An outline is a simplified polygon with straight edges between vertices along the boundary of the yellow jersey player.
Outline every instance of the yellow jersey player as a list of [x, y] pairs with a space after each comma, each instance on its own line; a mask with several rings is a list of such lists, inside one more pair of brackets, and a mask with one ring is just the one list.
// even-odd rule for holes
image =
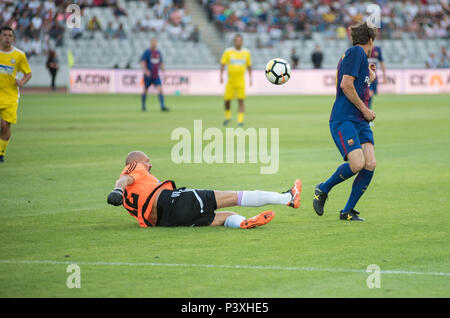
[[[11, 134], [10, 125], [17, 122], [17, 115], [18, 101], [20, 96], [19, 92], [19, 88], [23, 86], [31, 77], [31, 71], [25, 54], [13, 46], [14, 38], [14, 32], [12, 28], [8, 26], [4, 26], [0, 28], [0, 114], [1, 122], [0, 145], [0, 162], [4, 162], [4, 158], [6, 150]], [[18, 71], [24, 74], [21, 80], [16, 79], [16, 72]]]
[[224, 125], [226, 126], [231, 119], [231, 101], [233, 98], [237, 98], [239, 106], [237, 124], [242, 127], [244, 120], [245, 80], [245, 73], [247, 69], [249, 73], [249, 83], [252, 87], [251, 58], [250, 51], [242, 47], [243, 45], [243, 39], [242, 35], [238, 34], [234, 38], [234, 47], [228, 48], [224, 51], [221, 59], [220, 82], [223, 85], [223, 76], [225, 65], [227, 68], [228, 80], [225, 89], [224, 99], [225, 107], [225, 118]]

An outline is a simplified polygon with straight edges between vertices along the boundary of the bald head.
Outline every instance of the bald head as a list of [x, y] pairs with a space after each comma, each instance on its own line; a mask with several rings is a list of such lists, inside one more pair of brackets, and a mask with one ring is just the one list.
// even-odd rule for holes
[[126, 158], [125, 164], [128, 165], [132, 163], [139, 163], [144, 165], [147, 169], [148, 170], [150, 170], [152, 166], [148, 157], [144, 152], [140, 151], [133, 151], [129, 153]]

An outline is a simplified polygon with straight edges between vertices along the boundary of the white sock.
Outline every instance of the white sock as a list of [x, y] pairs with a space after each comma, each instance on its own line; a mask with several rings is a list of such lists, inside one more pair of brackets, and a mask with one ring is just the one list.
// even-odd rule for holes
[[236, 228], [240, 228], [240, 224], [243, 220], [247, 219], [246, 218], [240, 215], [235, 214], [228, 217], [225, 221], [224, 226], [227, 227]]
[[253, 191], [242, 191], [238, 192], [238, 205], [243, 206], [253, 207], [257, 207], [269, 204], [273, 204], [286, 205], [291, 199], [291, 194], [287, 193], [281, 194], [281, 193], [262, 191], [257, 190]]

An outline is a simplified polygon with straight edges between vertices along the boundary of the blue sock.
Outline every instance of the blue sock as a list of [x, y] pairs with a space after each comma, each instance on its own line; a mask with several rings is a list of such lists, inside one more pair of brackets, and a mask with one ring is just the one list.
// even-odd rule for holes
[[142, 104], [142, 109], [145, 110], [146, 108], [146, 94], [142, 94], [141, 96]]
[[161, 109], [165, 108], [164, 99], [164, 98], [163, 94], [160, 94], [158, 95]]
[[354, 208], [360, 198], [364, 193], [368, 186], [369, 185], [374, 173], [374, 171], [370, 171], [365, 169], [362, 169], [358, 174], [354, 181], [352, 186], [352, 190], [348, 201], [345, 207], [344, 208], [343, 212], [347, 212]]
[[340, 166], [337, 169], [333, 175], [318, 188], [323, 192], [327, 193], [336, 185], [349, 178], [353, 176], [354, 174], [350, 168], [349, 163], [345, 163]]

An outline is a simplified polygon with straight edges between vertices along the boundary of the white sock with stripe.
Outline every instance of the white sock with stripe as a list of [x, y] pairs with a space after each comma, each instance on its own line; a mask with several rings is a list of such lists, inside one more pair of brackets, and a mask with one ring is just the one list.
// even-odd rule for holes
[[240, 206], [257, 207], [269, 204], [287, 205], [291, 201], [291, 196], [290, 192], [281, 194], [280, 193], [263, 191], [256, 190], [254, 191], [238, 191], [238, 205]]

